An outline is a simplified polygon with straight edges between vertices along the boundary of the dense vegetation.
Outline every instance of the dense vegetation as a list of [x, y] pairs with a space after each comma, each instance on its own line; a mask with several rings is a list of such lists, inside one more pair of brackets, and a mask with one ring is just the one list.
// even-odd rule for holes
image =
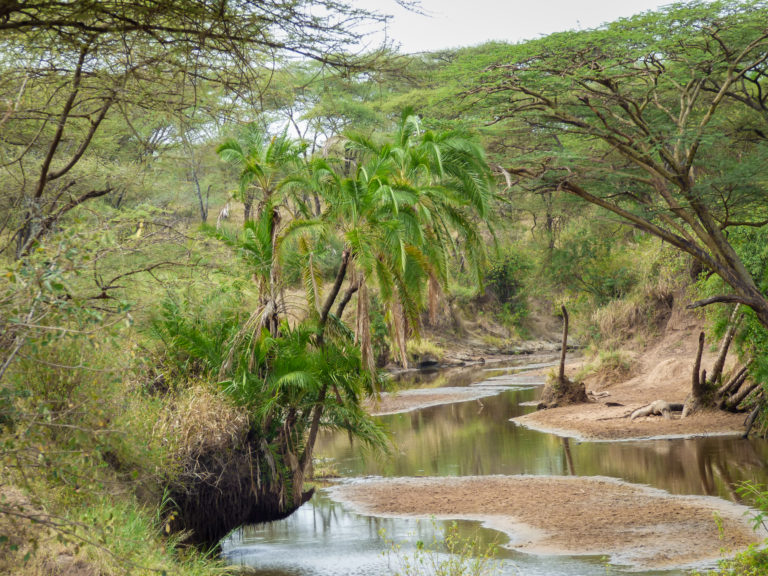
[[[376, 17], [331, 1], [259, 2], [24, 2], [0, 6], [0, 431], [0, 569], [50, 573], [54, 562], [90, 563], [106, 574], [129, 568], [207, 574], [220, 568], [180, 540], [210, 546], [238, 524], [284, 517], [308, 499], [314, 445], [320, 428], [345, 430], [378, 451], [387, 451], [386, 435], [364, 411], [362, 401], [387, 385], [379, 370], [389, 362], [408, 367], [420, 337], [463, 331], [467, 311], [480, 318], [489, 348], [504, 349], [537, 331], [534, 315], [551, 316], [566, 303], [580, 341], [620, 368], [624, 339], [649, 339], [674, 300], [689, 300], [708, 314], [711, 341], [734, 325], [737, 352], [753, 386], [731, 409], [751, 410], [763, 435], [768, 428], [763, 389], [768, 385], [768, 54], [768, 5], [760, 1], [689, 3], [606, 25], [598, 30], [564, 33], [516, 45], [497, 43], [407, 58], [388, 51], [354, 56], [341, 49], [356, 42], [356, 24]], [[728, 379], [720, 372], [701, 383], [710, 398]]]

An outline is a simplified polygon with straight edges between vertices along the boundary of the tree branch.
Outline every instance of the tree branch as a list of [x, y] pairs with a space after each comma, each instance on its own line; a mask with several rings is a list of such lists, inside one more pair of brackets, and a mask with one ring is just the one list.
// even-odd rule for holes
[[686, 306], [687, 309], [694, 309], [708, 306], [717, 303], [732, 303], [743, 304], [752, 307], [758, 303], [753, 299], [733, 294], [729, 294], [727, 295], [719, 295], [696, 301]]
[[320, 314], [319, 327], [319, 332], [322, 339], [322, 334], [328, 318], [330, 311], [343, 283], [346, 273], [350, 255], [350, 250], [346, 247], [342, 253], [342, 257], [341, 264], [339, 269], [333, 286], [326, 299]]
[[49, 169], [60, 142], [62, 138], [64, 129], [78, 93], [82, 77], [82, 71], [85, 59], [88, 52], [88, 45], [85, 45], [80, 51], [72, 82], [72, 88], [59, 117], [57, 129], [54, 136], [40, 170], [40, 177], [34, 194], [34, 198], [38, 199], [42, 197], [45, 187], [50, 176]]

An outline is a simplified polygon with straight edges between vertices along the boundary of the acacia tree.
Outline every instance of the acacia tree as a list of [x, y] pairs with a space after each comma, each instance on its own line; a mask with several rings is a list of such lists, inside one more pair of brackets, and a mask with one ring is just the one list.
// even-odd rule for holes
[[699, 307], [718, 302], [742, 303], [752, 309], [762, 325], [768, 329], [768, 300], [729, 241], [729, 229], [768, 226], [764, 165], [768, 155], [768, 6], [764, 1], [723, 2], [681, 4], [611, 24], [593, 31], [563, 33], [510, 48], [504, 60], [488, 69], [477, 91], [497, 121], [528, 130], [525, 153], [508, 161], [508, 171], [525, 187], [541, 192], [566, 192], [611, 211], [633, 227], [656, 236], [691, 255], [703, 268], [720, 276], [731, 290], [692, 304]]
[[[16, 257], [21, 257], [70, 210], [90, 200], [107, 195], [115, 186], [108, 176], [88, 176], [78, 170], [106, 119], [134, 106], [157, 110], [182, 111], [195, 100], [200, 83], [227, 86], [229, 101], [254, 99], [263, 64], [285, 53], [310, 58], [327, 65], [353, 68], [364, 60], [349, 55], [347, 48], [359, 39], [357, 24], [373, 17], [366, 12], [329, 0], [277, 1], [268, 5], [255, 1], [227, 2], [204, 0], [199, 2], [167, 1], [46, 2], [37, 0], [28, 2], [5, 2], [0, 9], [0, 99], [7, 103], [0, 116], [0, 161], [3, 190], [3, 229], [13, 232]], [[3, 251], [13, 243], [5, 241]], [[376, 55], [364, 59], [369, 64]]]

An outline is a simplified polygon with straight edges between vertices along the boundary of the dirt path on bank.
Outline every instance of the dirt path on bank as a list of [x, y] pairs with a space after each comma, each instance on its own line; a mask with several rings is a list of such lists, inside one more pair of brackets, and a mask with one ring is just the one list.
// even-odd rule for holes
[[[407, 516], [478, 520], [510, 536], [509, 548], [530, 553], [564, 555], [609, 555], [612, 563], [655, 569], [685, 566], [718, 559], [721, 549], [734, 552], [760, 540], [748, 524], [745, 507], [710, 497], [673, 496], [662, 491], [601, 477], [499, 476], [482, 477], [406, 478], [363, 480], [335, 486], [329, 489], [333, 498], [345, 502], [360, 513], [382, 516]], [[721, 520], [722, 540], [715, 517]]]

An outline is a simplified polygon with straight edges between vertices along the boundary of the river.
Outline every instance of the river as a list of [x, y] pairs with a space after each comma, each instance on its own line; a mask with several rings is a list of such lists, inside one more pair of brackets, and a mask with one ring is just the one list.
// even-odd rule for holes
[[[495, 396], [379, 417], [391, 434], [395, 445], [392, 456], [382, 457], [367, 453], [343, 434], [323, 434], [318, 443], [315, 456], [329, 460], [343, 479], [370, 476], [468, 476], [525, 474], [607, 476], [659, 488], [674, 494], [710, 495], [737, 501], [736, 485], [743, 480], [765, 483], [768, 479], [768, 443], [762, 440], [725, 437], [613, 442], [580, 442], [523, 428], [509, 420], [532, 410], [543, 383], [538, 377], [527, 377], [525, 371], [554, 359], [546, 357], [532, 357], [502, 366], [463, 368], [430, 375], [412, 375], [405, 385], [422, 388], [488, 385], [504, 382]], [[249, 566], [262, 576], [287, 576], [376, 575], [389, 572], [386, 551], [392, 542], [404, 545], [404, 550], [418, 541], [431, 542], [445, 528], [446, 522], [362, 516], [331, 500], [321, 488], [313, 499], [288, 519], [264, 525], [242, 527], [223, 542], [224, 556], [231, 562]], [[520, 553], [499, 547], [502, 573], [536, 576], [585, 576], [628, 573], [647, 576], [658, 574], [683, 575], [684, 571], [645, 572], [629, 567], [607, 565], [606, 558], [547, 556]], [[474, 522], [462, 521], [457, 523], [461, 535], [503, 545], [507, 537]]]

